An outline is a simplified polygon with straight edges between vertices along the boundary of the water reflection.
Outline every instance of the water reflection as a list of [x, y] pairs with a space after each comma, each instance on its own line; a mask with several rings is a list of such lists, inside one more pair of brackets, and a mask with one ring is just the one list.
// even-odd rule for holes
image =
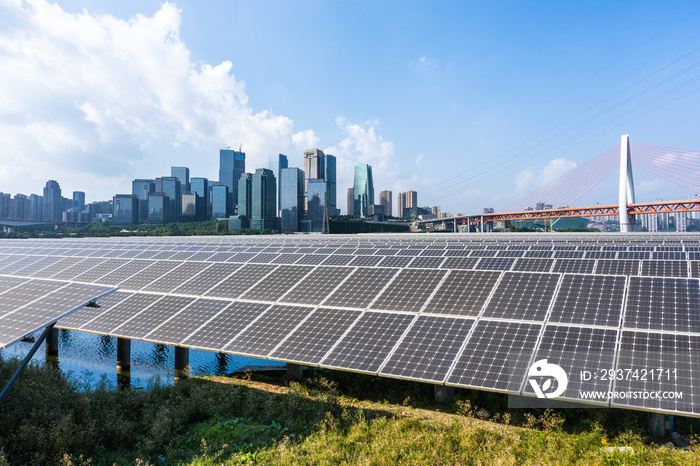
[[[101, 382], [115, 387], [130, 384], [131, 387], [144, 388], [157, 379], [162, 384], [172, 384], [174, 379], [174, 346], [144, 342], [133, 340], [131, 347], [131, 367], [128, 380], [122, 375], [118, 376], [116, 370], [116, 338], [107, 336], [75, 331], [59, 330], [59, 352], [58, 365], [64, 373], [69, 373], [86, 388], [94, 387]], [[261, 359], [191, 349], [189, 358], [190, 364], [190, 374], [194, 376], [215, 375], [226, 375], [245, 366], [276, 365], [284, 364]], [[2, 351], [2, 356], [23, 358], [31, 348], [33, 344], [20, 342]], [[45, 363], [45, 344], [44, 343], [34, 357], [32, 363]], [[34, 336], [39, 337], [40, 332]]]

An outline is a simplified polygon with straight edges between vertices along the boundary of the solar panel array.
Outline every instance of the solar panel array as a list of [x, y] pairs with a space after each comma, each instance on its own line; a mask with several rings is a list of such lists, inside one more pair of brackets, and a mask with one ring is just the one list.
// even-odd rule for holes
[[[93, 301], [116, 289], [108, 286], [76, 283], [54, 280], [35, 279], [23, 277], [0, 275], [0, 348], [7, 347], [28, 335], [51, 324]], [[43, 260], [43, 266], [48, 266], [52, 261]], [[37, 269], [27, 269], [31, 271]]]
[[[0, 241], [0, 278], [11, 285], [13, 280], [56, 283], [57, 278], [86, 286], [118, 286], [121, 290], [101, 300], [101, 309], [83, 309], [58, 322], [62, 328], [405, 379], [534, 396], [528, 370], [535, 360], [558, 364], [571, 376], [562, 399], [648, 410], [700, 416], [700, 354], [700, 234], [565, 234], [547, 235], [405, 234], [401, 235], [231, 237], [126, 238]], [[624, 399], [582, 400], [581, 390], [620, 391], [657, 390], [671, 386], [685, 395], [682, 400]], [[636, 369], [674, 371], [673, 380], [619, 377]], [[579, 375], [586, 371], [593, 373], [587, 381]], [[611, 369], [608, 375], [593, 372]]]

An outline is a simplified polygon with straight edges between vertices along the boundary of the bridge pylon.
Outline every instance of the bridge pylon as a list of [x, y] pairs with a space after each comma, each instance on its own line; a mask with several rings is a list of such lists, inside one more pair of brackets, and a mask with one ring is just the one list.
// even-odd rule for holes
[[621, 138], [620, 172], [619, 191], [619, 214], [620, 232], [631, 232], [635, 230], [635, 216], [628, 213], [628, 204], [635, 203], [634, 187], [631, 160], [631, 156], [629, 142], [629, 135], [625, 134]]

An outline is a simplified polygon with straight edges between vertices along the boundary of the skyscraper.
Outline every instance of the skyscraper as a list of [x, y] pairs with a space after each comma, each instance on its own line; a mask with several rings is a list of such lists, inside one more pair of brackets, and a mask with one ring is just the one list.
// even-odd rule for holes
[[149, 208], [148, 199], [150, 194], [155, 192], [155, 184], [154, 180], [148, 179], [136, 179], [132, 181], [132, 195], [136, 195], [139, 200], [139, 222], [145, 222], [149, 221]]
[[324, 179], [325, 173], [325, 156], [322, 150], [316, 149], [309, 149], [304, 152], [304, 162], [305, 184], [305, 190], [308, 190], [308, 181], [311, 179]]
[[196, 216], [200, 219], [204, 219], [209, 217], [210, 200], [209, 197], [209, 183], [207, 178], [201, 177], [193, 177], [190, 181], [190, 186], [191, 192], [197, 195], [201, 200], [198, 204], [199, 211]]
[[328, 205], [327, 205], [329, 216], [336, 216], [337, 203], [336, 180], [336, 159], [335, 155], [325, 154], [325, 180], [327, 185]]
[[304, 216], [304, 174], [302, 170], [298, 168], [286, 168], [281, 170], [281, 178], [279, 183], [281, 188], [280, 198], [281, 222], [281, 232], [294, 232], [299, 231], [300, 223]]
[[327, 202], [328, 196], [326, 181], [317, 179], [308, 181], [307, 197], [308, 201], [308, 209], [306, 217], [310, 224], [310, 232], [324, 232], [324, 221], [327, 214]]
[[[43, 220], [43, 197], [35, 194], [30, 194], [30, 220]], [[0, 205], [2, 202], [2, 193], [0, 193]], [[0, 213], [0, 218], [3, 218], [1, 211]]]
[[384, 207], [384, 215], [389, 216], [393, 216], [392, 203], [392, 191], [385, 190], [380, 192], [379, 199], [380, 204]]
[[238, 204], [238, 181], [241, 174], [245, 172], [245, 153], [228, 148], [220, 150], [220, 158], [219, 181], [229, 188], [229, 202], [232, 207]]
[[276, 205], [276, 198], [277, 192], [276, 181], [273, 173], [270, 169], [258, 168], [252, 176], [252, 183], [251, 190], [252, 196], [250, 222], [250, 228], [254, 230], [267, 229], [271, 230], [276, 228], [276, 214], [277, 210]]
[[148, 200], [148, 223], [164, 223], [168, 221], [168, 214], [169, 208], [168, 197], [160, 191], [156, 193], [150, 193]]
[[61, 189], [59, 183], [53, 180], [49, 180], [46, 185], [43, 191], [43, 199], [44, 197], [43, 208], [44, 212], [43, 219], [47, 221], [61, 221], [62, 217], [62, 202]]
[[252, 214], [252, 174], [248, 173], [242, 173], [238, 181], [238, 216], [243, 216], [250, 219]]
[[168, 198], [169, 203], [168, 214], [168, 221], [173, 222], [178, 222], [182, 210], [181, 205], [181, 183], [177, 177], [162, 177], [162, 191]]
[[413, 191], [408, 191], [403, 193], [399, 193], [397, 200], [398, 202], [398, 208], [397, 217], [402, 217], [409, 216], [405, 211], [405, 209], [415, 208], [418, 207], [417, 198], [417, 192]]
[[277, 214], [279, 217], [281, 207], [280, 203], [281, 189], [281, 170], [288, 168], [288, 159], [286, 155], [282, 154], [278, 154], [276, 155], [271, 155], [269, 158], [269, 168], [274, 174], [278, 184], [277, 191]]
[[219, 218], [223, 218], [228, 217], [228, 213], [230, 210], [230, 196], [228, 190], [228, 186], [222, 184], [219, 184], [211, 186], [212, 210], [211, 217], [215, 220]]
[[171, 167], [171, 177], [176, 177], [180, 181], [181, 187], [181, 192], [191, 192], [190, 183], [190, 172], [188, 167]]
[[354, 184], [354, 188], [353, 216], [357, 218], [366, 217], [368, 216], [368, 207], [374, 204], [374, 193], [372, 171], [371, 166], [366, 164], [360, 164], [355, 167]]
[[354, 188], [352, 187], [348, 187], [346, 193], [346, 198], [347, 206], [346, 215], [351, 216], [353, 216], [354, 206], [353, 208], [354, 202]]
[[137, 196], [125, 194], [120, 195], [118, 194], [113, 197], [113, 224], [130, 225], [138, 223], [139, 200]]
[[73, 196], [71, 209], [73, 212], [82, 213], [85, 209], [85, 193], [81, 191], [74, 191]]

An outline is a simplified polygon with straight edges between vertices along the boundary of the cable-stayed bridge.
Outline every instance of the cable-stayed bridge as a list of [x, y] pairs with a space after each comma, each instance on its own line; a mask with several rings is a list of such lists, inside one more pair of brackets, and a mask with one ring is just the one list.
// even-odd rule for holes
[[[580, 217], [618, 216], [620, 220], [620, 232], [634, 231], [635, 215], [642, 214], [669, 213], [700, 211], [700, 200], [696, 197], [700, 189], [700, 152], [696, 151], [631, 142], [628, 135], [623, 135], [620, 143], [585, 163], [504, 207], [498, 212], [456, 216], [439, 219], [416, 221], [416, 225], [439, 225], [455, 231], [462, 225], [476, 226], [477, 231], [486, 232], [492, 230], [494, 221], [532, 220]], [[677, 201], [635, 202], [633, 167], [663, 179], [692, 193], [696, 193], [693, 199]], [[618, 169], [620, 174], [618, 202], [605, 205], [575, 207], [571, 206], [598, 186]], [[530, 206], [544, 199], [552, 205], [564, 206], [557, 208], [534, 209]]]

